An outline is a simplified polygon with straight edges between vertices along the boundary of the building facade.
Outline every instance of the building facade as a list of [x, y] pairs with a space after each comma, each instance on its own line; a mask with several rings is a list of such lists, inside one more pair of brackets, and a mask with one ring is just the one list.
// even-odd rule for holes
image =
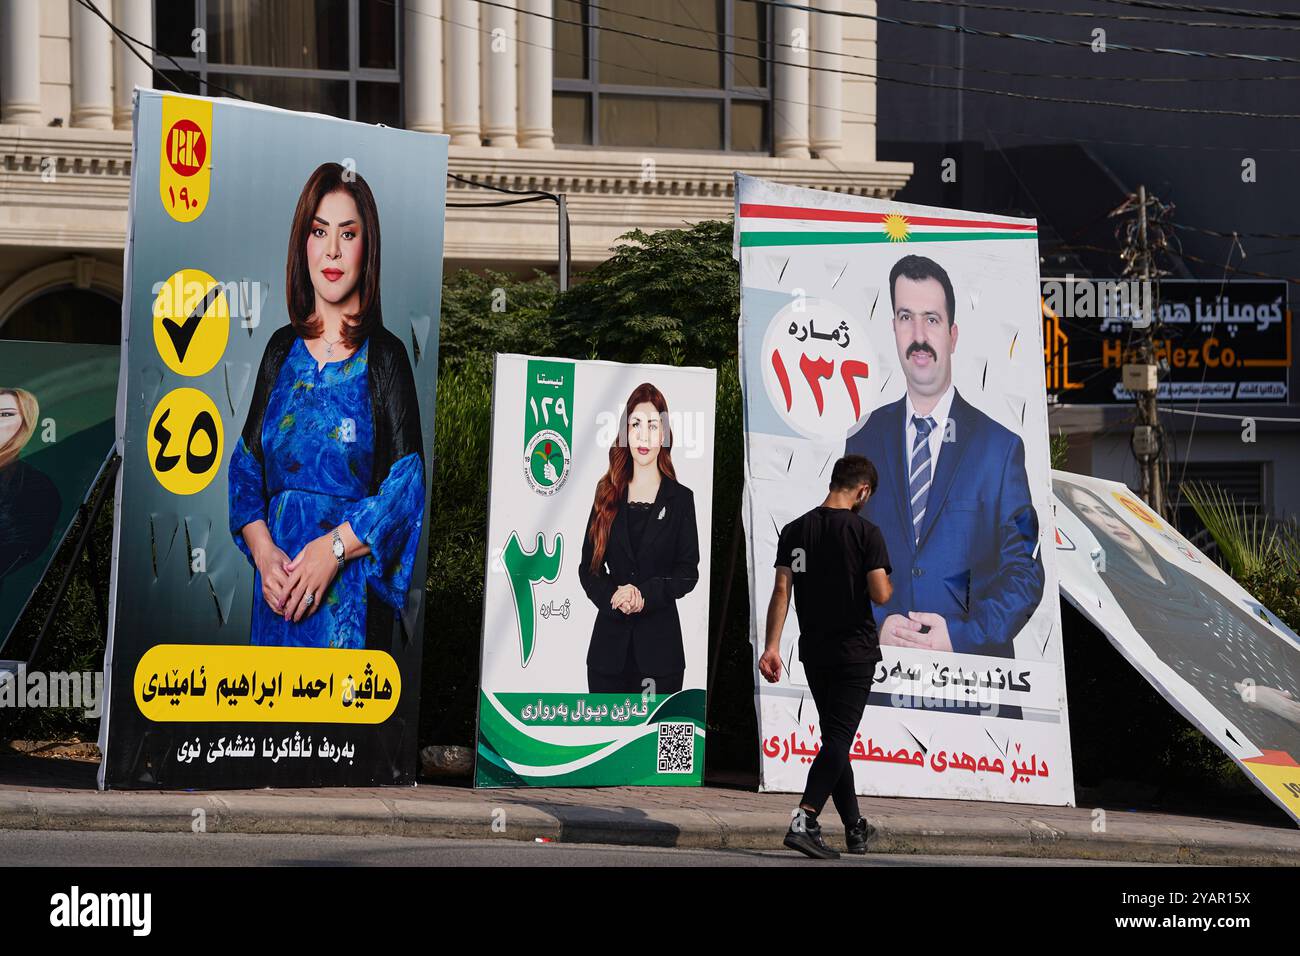
[[[573, 267], [580, 270], [604, 259], [617, 236], [635, 227], [652, 230], [731, 215], [733, 171], [836, 191], [889, 198], [907, 183], [912, 164], [876, 160], [875, 24], [746, 0], [680, 0], [665, 6], [618, 0], [7, 0], [0, 2], [0, 291], [0, 337], [117, 342], [130, 167], [132, 89], [139, 86], [245, 99], [450, 136], [450, 171], [477, 184], [566, 195]], [[558, 231], [554, 204], [535, 203], [482, 209], [448, 208], [445, 268], [555, 269]], [[448, 203], [479, 203], [502, 197], [455, 179], [448, 183]], [[848, 0], [811, 0], [814, 7], [832, 12]], [[874, 0], [854, 0], [855, 9], [874, 11]]]

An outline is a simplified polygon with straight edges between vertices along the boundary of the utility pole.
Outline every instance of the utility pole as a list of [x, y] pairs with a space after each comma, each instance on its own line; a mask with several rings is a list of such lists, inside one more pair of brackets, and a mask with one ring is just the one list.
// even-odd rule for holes
[[1136, 223], [1129, 223], [1125, 236], [1125, 278], [1139, 280], [1140, 322], [1135, 313], [1133, 327], [1136, 334], [1132, 357], [1123, 367], [1123, 385], [1135, 398], [1136, 421], [1131, 438], [1131, 448], [1140, 468], [1142, 498], [1158, 513], [1167, 518], [1163, 453], [1164, 435], [1157, 413], [1158, 384], [1161, 369], [1156, 354], [1156, 337], [1159, 327], [1155, 298], [1152, 287], [1158, 271], [1155, 265], [1148, 209], [1152, 202], [1164, 212], [1164, 208], [1154, 196], [1149, 199], [1144, 185], [1139, 185], [1136, 197], [1131, 197], [1111, 215], [1136, 211]]

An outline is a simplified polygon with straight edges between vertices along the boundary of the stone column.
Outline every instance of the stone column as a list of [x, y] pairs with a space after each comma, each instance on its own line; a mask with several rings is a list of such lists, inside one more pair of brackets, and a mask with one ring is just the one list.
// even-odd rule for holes
[[0, 35], [3, 39], [3, 46], [0, 50], [0, 124], [42, 125], [40, 82], [40, 0], [4, 0], [0, 5]]
[[443, 0], [406, 0], [405, 29], [405, 43], [403, 67], [406, 128], [411, 130], [436, 133], [443, 133], [443, 84], [442, 67], [443, 45]]
[[444, 37], [447, 95], [445, 119], [445, 132], [449, 133], [451, 145], [481, 145], [480, 120], [479, 52], [480, 46], [479, 21], [479, 5], [471, 0], [446, 0], [447, 23]]
[[527, 148], [554, 149], [553, 112], [553, 37], [552, 24], [548, 18], [553, 16], [553, 0], [520, 0], [519, 11], [520, 59], [521, 63], [519, 79], [520, 99], [520, 119], [519, 126], [520, 146]]
[[774, 9], [774, 93], [773, 112], [774, 152], [777, 157], [794, 158], [809, 158], [809, 48], [809, 16], [807, 11], [781, 6]]
[[[113, 36], [113, 126], [118, 129], [130, 129], [132, 121], [133, 93], [134, 87], [153, 88], [152, 69], [133, 54], [126, 44]], [[113, 0], [113, 21], [124, 33], [141, 41], [135, 48], [148, 63], [152, 62], [153, 52], [147, 47], [153, 45], [153, 22], [151, 0]]]
[[515, 0], [495, 0], [499, 5], [482, 5], [481, 14], [484, 32], [482, 49], [484, 94], [483, 135], [487, 145], [511, 148], [517, 147], [517, 87], [518, 83], [517, 16], [514, 6]]
[[812, 66], [821, 68], [812, 71], [811, 149], [821, 158], [834, 159], [843, 154], [843, 136], [842, 132], [843, 74], [832, 71], [842, 69], [843, 18], [834, 14], [842, 9], [842, 0], [813, 0], [813, 4], [819, 12], [812, 14], [811, 48], [819, 52], [812, 53]]
[[[107, 24], [79, 2], [71, 2], [71, 122], [72, 127], [109, 129], [113, 124], [112, 83], [112, 34]], [[110, 4], [105, 0], [90, 0], [106, 17], [111, 16]]]

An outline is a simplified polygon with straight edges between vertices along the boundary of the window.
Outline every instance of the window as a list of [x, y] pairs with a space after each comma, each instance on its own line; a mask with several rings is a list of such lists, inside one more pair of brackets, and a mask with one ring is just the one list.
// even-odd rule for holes
[[[1170, 496], [1175, 504], [1174, 524], [1195, 545], [1215, 560], [1219, 558], [1217, 546], [1187, 500], [1181, 493], [1181, 488], [1186, 485], [1212, 486], [1228, 494], [1240, 506], [1257, 509], [1260, 515], [1268, 515], [1270, 511], [1266, 462], [1187, 462], [1181, 480], [1170, 480]], [[1183, 472], [1185, 466], [1174, 466], [1178, 472]]]
[[0, 339], [84, 343], [119, 345], [121, 340], [121, 303], [99, 291], [66, 287], [48, 290], [23, 304], [0, 323]]
[[[400, 126], [399, 0], [155, 0], [155, 87], [170, 90], [172, 81], [184, 92], [220, 96], [232, 93], [257, 102], [295, 110], [318, 112], [369, 123]], [[172, 57], [184, 70], [178, 70], [168, 57]]]
[[640, 0], [554, 0], [554, 125], [557, 144], [612, 147], [723, 150], [762, 153], [770, 150], [769, 6], [749, 0], [667, 0], [657, 5]]

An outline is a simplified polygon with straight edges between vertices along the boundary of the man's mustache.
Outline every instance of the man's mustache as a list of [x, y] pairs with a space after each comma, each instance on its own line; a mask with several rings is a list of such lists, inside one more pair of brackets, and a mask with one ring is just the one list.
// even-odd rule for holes
[[914, 353], [922, 351], [929, 354], [932, 359], [937, 361], [937, 355], [932, 347], [926, 343], [920, 342], [913, 342], [907, 349], [905, 353], [905, 359], [909, 359]]

